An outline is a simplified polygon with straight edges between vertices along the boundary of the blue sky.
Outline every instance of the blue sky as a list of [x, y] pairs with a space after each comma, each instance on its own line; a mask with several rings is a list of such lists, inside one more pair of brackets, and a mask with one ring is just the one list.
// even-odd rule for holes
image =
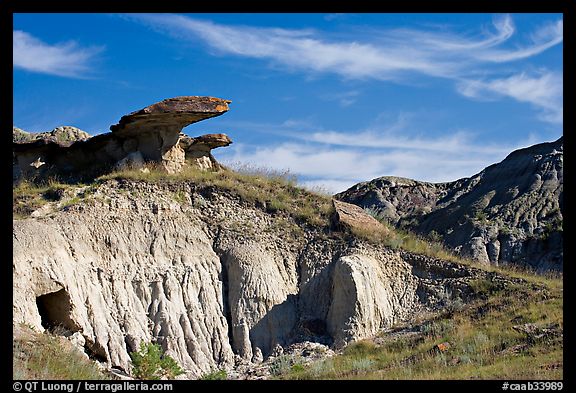
[[183, 95], [208, 95], [232, 100], [231, 109], [226, 115], [189, 126], [184, 131], [192, 136], [223, 131], [235, 141], [231, 146], [213, 151], [217, 159], [228, 164], [243, 163], [293, 172], [303, 185], [338, 192], [358, 182], [385, 175], [406, 177], [433, 182], [448, 181], [473, 175], [486, 166], [503, 159], [513, 149], [556, 139], [563, 134], [563, 16], [559, 14], [313, 14], [14, 14], [14, 125], [29, 131], [47, 131], [61, 125], [73, 125], [94, 135], [107, 131], [123, 115], [163, 99]]

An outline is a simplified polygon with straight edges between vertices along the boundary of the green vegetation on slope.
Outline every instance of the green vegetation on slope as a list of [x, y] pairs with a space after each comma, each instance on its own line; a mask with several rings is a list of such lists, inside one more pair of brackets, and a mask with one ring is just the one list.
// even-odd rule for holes
[[226, 370], [220, 369], [222, 370], [216, 370], [204, 375], [199, 379], [201, 380], [226, 380], [227, 378], [227, 374]]
[[[322, 192], [314, 192], [299, 187], [294, 176], [287, 172], [279, 172], [264, 168], [240, 167], [235, 170], [206, 171], [191, 167], [184, 168], [181, 173], [169, 174], [148, 163], [146, 172], [139, 169], [117, 170], [94, 180], [93, 184], [68, 184], [60, 180], [51, 179], [38, 181], [24, 180], [13, 187], [13, 210], [14, 218], [26, 218], [32, 212], [48, 202], [61, 200], [60, 209], [76, 203], [90, 196], [101, 183], [111, 180], [126, 180], [160, 184], [170, 184], [191, 183], [205, 189], [211, 187], [228, 191], [243, 201], [254, 205], [272, 214], [283, 213], [302, 223], [323, 228], [330, 227], [330, 216], [334, 211], [329, 194]], [[490, 271], [494, 271], [535, 282], [555, 286], [558, 281], [554, 275], [549, 281], [546, 276], [538, 275], [515, 266], [479, 266], [475, 261], [463, 258], [446, 248], [434, 234], [426, 238], [409, 231], [394, 228], [368, 209], [367, 213], [380, 220], [386, 229], [377, 233], [354, 228], [352, 235], [378, 245], [407, 251], [461, 264], [472, 265]], [[186, 199], [182, 190], [173, 195], [174, 200], [181, 203]], [[75, 186], [83, 190], [76, 194], [71, 191]]]
[[19, 330], [28, 332], [15, 335], [13, 339], [13, 380], [95, 380], [110, 379], [107, 375], [103, 374], [92, 361], [88, 360], [79, 350], [74, 347], [63, 338], [49, 333], [37, 333], [23, 326]]
[[479, 268], [487, 271], [494, 272], [526, 280], [530, 282], [545, 285], [557, 290], [562, 284], [562, 274], [557, 272], [548, 272], [544, 274], [538, 274], [525, 267], [517, 265], [504, 265], [500, 266], [490, 265], [483, 265], [474, 260], [462, 257], [444, 245], [435, 231], [425, 237], [410, 231], [396, 228], [373, 212], [368, 209], [364, 210], [383, 225], [385, 229], [379, 232], [369, 231], [364, 231], [360, 229], [351, 230], [353, 234], [373, 244], [382, 245], [394, 249], [401, 249], [416, 254], [424, 255], [442, 260]]
[[425, 317], [409, 326], [400, 326], [371, 340], [365, 340], [350, 344], [340, 353], [331, 358], [313, 362], [305, 367], [287, 368], [276, 378], [285, 379], [538, 379], [563, 379], [563, 304], [561, 280], [553, 287], [510, 284], [504, 289], [497, 290], [488, 283], [473, 283], [480, 299], [468, 305], [462, 305], [432, 316]]
[[135, 378], [147, 380], [158, 380], [163, 378], [170, 379], [174, 379], [175, 377], [184, 373], [184, 371], [172, 357], [162, 353], [162, 349], [159, 344], [141, 342], [140, 351], [131, 353], [131, 357], [133, 364], [133, 374]]
[[190, 182], [206, 187], [213, 187], [231, 192], [242, 200], [262, 208], [270, 213], [283, 212], [288, 214], [297, 220], [316, 226], [327, 226], [332, 209], [331, 198], [327, 195], [309, 191], [297, 186], [295, 177], [286, 172], [276, 172], [271, 170], [245, 167], [238, 170], [204, 171], [190, 166], [179, 173], [169, 174], [150, 166], [148, 171], [144, 172], [138, 169], [116, 171], [98, 178], [99, 181], [126, 179], [154, 183], [171, 183]]
[[60, 199], [66, 190], [71, 188], [71, 186], [52, 179], [40, 182], [36, 182], [24, 180], [13, 187], [13, 214], [15, 219], [24, 218], [28, 216], [35, 210], [47, 203]]

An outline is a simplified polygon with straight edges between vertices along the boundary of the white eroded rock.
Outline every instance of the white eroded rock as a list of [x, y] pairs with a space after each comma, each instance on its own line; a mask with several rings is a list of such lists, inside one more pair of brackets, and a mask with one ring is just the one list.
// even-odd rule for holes
[[[223, 312], [222, 285], [220, 278], [220, 262], [205, 234], [193, 225], [186, 226], [187, 221], [183, 217], [179, 220], [168, 212], [161, 216], [149, 212], [138, 215], [125, 214], [120, 220], [114, 218], [114, 211], [106, 213], [102, 210], [100, 216], [86, 214], [80, 217], [73, 214], [61, 215], [56, 219], [14, 221], [13, 251], [14, 299], [14, 323], [24, 322], [42, 330], [42, 322], [39, 310], [43, 305], [50, 310], [44, 317], [52, 324], [63, 324], [68, 330], [81, 332], [85, 338], [87, 348], [107, 361], [108, 365], [129, 370], [130, 359], [129, 352], [137, 350], [141, 342], [157, 341], [194, 377], [232, 362], [233, 354], [228, 341], [228, 327]], [[51, 304], [60, 304], [57, 310]]]
[[245, 359], [260, 359], [261, 355], [267, 356], [272, 350], [276, 344], [283, 344], [296, 322], [297, 314], [297, 307], [294, 295], [297, 291], [295, 280], [285, 280], [280, 270], [283, 266], [277, 263], [275, 256], [265, 252], [259, 244], [253, 243], [234, 247], [228, 251], [226, 259], [226, 267], [228, 278], [228, 300], [230, 307], [233, 349]]
[[[393, 324], [397, 318], [403, 314], [402, 309], [409, 310], [413, 307], [415, 300], [416, 280], [406, 274], [406, 269], [383, 269], [383, 262], [367, 255], [355, 254], [343, 256], [338, 259], [334, 267], [333, 276], [332, 301], [327, 318], [327, 328], [334, 340], [336, 346], [340, 347], [350, 340], [372, 336], [380, 330]], [[395, 283], [397, 288], [392, 287]]]

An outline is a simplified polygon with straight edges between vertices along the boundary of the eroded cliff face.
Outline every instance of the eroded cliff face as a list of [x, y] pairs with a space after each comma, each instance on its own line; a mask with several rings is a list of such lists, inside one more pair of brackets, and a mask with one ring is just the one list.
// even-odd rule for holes
[[141, 342], [157, 341], [187, 372], [187, 377], [194, 378], [218, 368], [231, 368], [240, 361], [260, 361], [270, 355], [273, 348], [304, 340], [322, 342], [339, 348], [348, 341], [370, 336], [400, 320], [408, 318], [422, 308], [434, 306], [441, 302], [446, 282], [465, 295], [466, 280], [484, 273], [470, 267], [458, 276], [443, 262], [397, 251], [369, 245], [348, 234], [329, 231], [329, 225], [313, 227], [281, 213], [272, 214], [225, 191], [186, 182], [160, 185], [142, 182], [110, 180], [94, 188], [80, 202], [62, 209], [44, 208], [36, 217], [13, 221], [14, 324], [26, 323], [40, 330], [58, 325], [84, 336], [86, 352], [110, 366], [130, 371], [130, 352], [137, 350]]
[[149, 342], [156, 338], [191, 374], [206, 372], [216, 363], [229, 363], [233, 357], [228, 338], [228, 328], [223, 309], [221, 266], [219, 258], [212, 249], [210, 240], [198, 225], [188, 222], [187, 217], [159, 210], [159, 205], [138, 206], [139, 214], [127, 206], [104, 209], [100, 206], [58, 215], [52, 218], [17, 221], [14, 226], [14, 322], [26, 322], [37, 328], [43, 327], [38, 307], [46, 302], [41, 297], [67, 299], [68, 305], [59, 315], [44, 315], [45, 324], [61, 324], [73, 331], [79, 331], [85, 336], [89, 351], [113, 365], [128, 371], [129, 353], [138, 349], [141, 341]]
[[484, 264], [518, 264], [541, 272], [550, 270], [563, 271], [563, 137], [554, 142], [539, 144], [512, 152], [501, 162], [490, 166], [474, 176], [447, 183], [430, 183], [395, 177], [384, 177], [358, 184], [335, 197], [370, 210], [394, 224], [425, 234], [434, 233], [441, 236], [445, 243], [463, 256], [472, 258]]

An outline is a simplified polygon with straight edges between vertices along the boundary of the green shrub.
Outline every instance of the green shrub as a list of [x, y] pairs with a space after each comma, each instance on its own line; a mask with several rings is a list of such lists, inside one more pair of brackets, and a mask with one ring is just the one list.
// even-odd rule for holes
[[360, 357], [364, 357], [378, 352], [378, 348], [373, 342], [366, 340], [362, 340], [353, 343], [349, 345], [345, 348], [344, 353], [349, 356]]
[[470, 281], [470, 287], [476, 295], [481, 296], [488, 296], [498, 292], [502, 289], [500, 285], [496, 282], [489, 278], [481, 278]]
[[154, 380], [158, 380], [164, 377], [168, 379], [174, 379], [175, 377], [184, 373], [182, 369], [173, 358], [162, 353], [161, 347], [157, 344], [151, 343], [141, 343], [140, 351], [131, 353], [131, 356], [133, 364], [133, 374], [137, 379]]
[[428, 233], [428, 239], [430, 239], [430, 241], [439, 243], [443, 241], [443, 237], [437, 231], [433, 230]]
[[334, 363], [332, 359], [328, 358], [328, 359], [317, 361], [312, 363], [309, 367], [311, 376], [316, 378], [323, 377], [330, 375], [335, 373]]
[[204, 375], [199, 379], [201, 380], [226, 380], [227, 378], [227, 374], [226, 370], [222, 369], [223, 370], [216, 370]]
[[373, 369], [376, 362], [368, 358], [360, 358], [358, 359], [354, 359], [351, 364], [351, 367], [352, 371], [357, 372], [364, 372], [369, 371]]
[[487, 216], [485, 212], [480, 210], [481, 211], [477, 211], [474, 218], [475, 218], [475, 220], [481, 223], [485, 223], [488, 221]]
[[287, 355], [282, 355], [275, 359], [270, 366], [269, 370], [272, 375], [277, 376], [288, 373], [291, 369], [293, 363], [293, 359]]
[[453, 321], [445, 319], [435, 321], [431, 321], [422, 325], [420, 331], [426, 336], [433, 338], [441, 338], [446, 336], [453, 332], [455, 327]]

